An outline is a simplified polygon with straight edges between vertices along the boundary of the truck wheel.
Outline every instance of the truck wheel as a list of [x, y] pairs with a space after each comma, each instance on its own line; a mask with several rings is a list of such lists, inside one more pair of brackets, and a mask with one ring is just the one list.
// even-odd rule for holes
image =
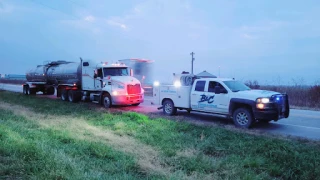
[[239, 127], [244, 128], [248, 128], [252, 125], [253, 119], [252, 115], [250, 111], [251, 110], [249, 110], [245, 108], [239, 108], [235, 110], [233, 114], [233, 120], [236, 126]]
[[71, 90], [69, 90], [68, 93], [68, 98], [69, 102], [74, 102], [72, 103], [76, 102], [75, 99], [75, 91]]
[[170, 100], [165, 100], [163, 104], [163, 110], [164, 114], [169, 115], [171, 116], [176, 114], [177, 110], [176, 106], [175, 108], [173, 102]]
[[139, 106], [141, 104], [139, 103], [135, 103], [137, 104], [132, 104], [132, 106]]
[[102, 103], [105, 108], [110, 108], [112, 104], [111, 98], [109, 94], [107, 94], [103, 96]]
[[68, 90], [64, 89], [63, 88], [61, 95], [61, 100], [66, 101], [68, 98]]

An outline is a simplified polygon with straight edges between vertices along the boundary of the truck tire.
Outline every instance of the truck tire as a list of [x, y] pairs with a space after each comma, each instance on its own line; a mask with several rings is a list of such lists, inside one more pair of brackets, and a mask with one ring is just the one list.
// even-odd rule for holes
[[74, 103], [79, 101], [80, 99], [81, 98], [77, 95], [80, 94], [78, 92], [73, 90], [69, 90], [68, 93], [68, 98], [69, 102], [73, 102]]
[[176, 114], [177, 110], [176, 106], [175, 108], [174, 106], [174, 102], [173, 104], [172, 100], [165, 100], [163, 103], [163, 110], [164, 114], [171, 116]]
[[141, 104], [139, 103], [134, 103], [136, 104], [132, 104], [132, 106], [139, 106]]
[[105, 94], [102, 99], [102, 104], [106, 109], [107, 107], [107, 109], [111, 107], [112, 103], [112, 102], [111, 98], [109, 94]]
[[63, 89], [61, 93], [61, 100], [66, 101], [68, 100], [68, 90], [64, 89]]
[[244, 128], [250, 128], [253, 123], [253, 118], [252, 114], [249, 109], [245, 108], [240, 108], [236, 109], [233, 113], [233, 119], [234, 123], [237, 127]]

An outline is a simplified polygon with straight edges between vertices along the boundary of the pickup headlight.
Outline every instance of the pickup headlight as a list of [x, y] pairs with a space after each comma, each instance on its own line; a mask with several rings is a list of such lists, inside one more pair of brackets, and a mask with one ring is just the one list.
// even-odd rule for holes
[[268, 98], [258, 98], [256, 101], [256, 108], [261, 109], [265, 109], [267, 105], [266, 104], [270, 102], [270, 99]]
[[269, 103], [270, 101], [270, 99], [268, 98], [259, 98], [255, 101], [257, 101], [257, 103]]

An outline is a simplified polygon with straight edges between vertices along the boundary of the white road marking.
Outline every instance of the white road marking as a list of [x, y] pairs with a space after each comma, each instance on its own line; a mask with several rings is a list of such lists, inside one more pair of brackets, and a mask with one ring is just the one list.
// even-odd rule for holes
[[303, 126], [299, 125], [288, 124], [282, 123], [274, 123], [277, 124], [284, 125], [296, 127], [305, 128], [311, 129], [320, 130], [320, 128], [316, 127]]

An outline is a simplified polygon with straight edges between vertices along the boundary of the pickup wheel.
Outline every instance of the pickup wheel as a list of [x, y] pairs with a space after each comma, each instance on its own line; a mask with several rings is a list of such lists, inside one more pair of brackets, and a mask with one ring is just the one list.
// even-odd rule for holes
[[164, 114], [169, 115], [171, 116], [176, 114], [177, 110], [176, 106], [175, 108], [173, 102], [170, 100], [165, 100], [163, 104], [163, 110]]
[[250, 128], [253, 123], [253, 117], [249, 109], [245, 108], [239, 108], [235, 110], [233, 114], [233, 119], [234, 123], [237, 127], [246, 128]]

